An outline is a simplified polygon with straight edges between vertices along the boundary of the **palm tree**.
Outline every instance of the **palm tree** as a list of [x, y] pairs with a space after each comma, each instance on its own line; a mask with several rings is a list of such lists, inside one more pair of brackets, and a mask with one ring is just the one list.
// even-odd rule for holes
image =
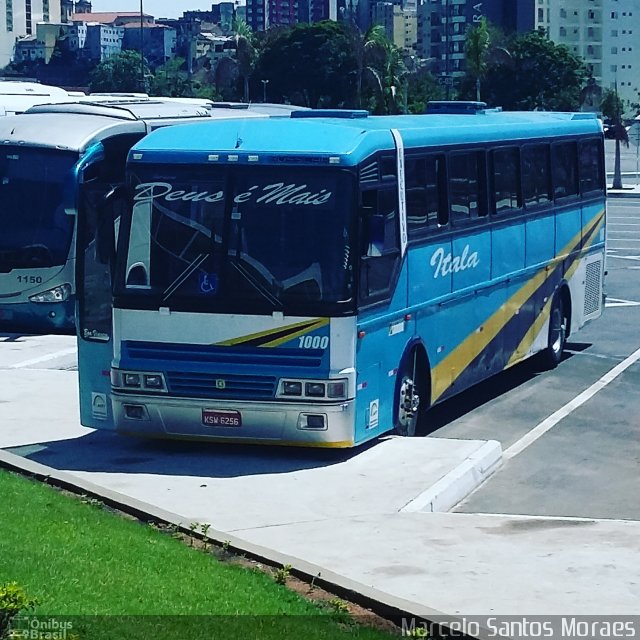
[[[397, 97], [399, 92], [401, 96], [406, 89], [406, 85], [404, 79], [408, 72], [401, 51], [396, 45], [388, 40], [385, 47], [385, 52], [383, 72], [382, 78], [383, 82], [383, 96], [389, 99], [384, 101], [385, 113], [397, 113], [399, 110]], [[406, 102], [403, 98], [401, 104]]]
[[605, 90], [602, 100], [601, 109], [603, 116], [611, 121], [614, 134], [615, 146], [614, 176], [612, 186], [613, 189], [622, 189], [620, 147], [621, 143], [628, 147], [629, 141], [627, 131], [622, 122], [622, 116], [624, 105], [623, 101], [617, 94], [617, 84], [615, 90]]
[[243, 102], [249, 102], [249, 80], [254, 69], [257, 57], [257, 53], [254, 44], [254, 36], [252, 31], [248, 24], [242, 19], [234, 19], [232, 27], [233, 37], [236, 47], [236, 60], [238, 73], [243, 82]]
[[483, 16], [476, 26], [468, 30], [465, 43], [465, 51], [467, 70], [475, 79], [476, 87], [476, 100], [480, 102], [481, 96], [481, 79], [486, 74], [488, 63], [488, 54], [491, 43], [491, 39], [486, 18]]
[[364, 33], [355, 25], [352, 26], [353, 42], [353, 50], [357, 65], [356, 88], [356, 100], [358, 108], [362, 108], [362, 89], [365, 76], [372, 78], [375, 84], [381, 87], [381, 80], [379, 72], [369, 60], [376, 53], [384, 52], [388, 41], [384, 27], [378, 24], [373, 24]]

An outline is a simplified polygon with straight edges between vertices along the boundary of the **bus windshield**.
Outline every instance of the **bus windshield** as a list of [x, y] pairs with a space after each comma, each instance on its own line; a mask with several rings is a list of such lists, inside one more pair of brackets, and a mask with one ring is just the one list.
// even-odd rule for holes
[[78, 159], [78, 153], [48, 149], [39, 149], [3, 146], [0, 155], [0, 217], [3, 231], [0, 235], [0, 272], [7, 272], [13, 269], [21, 269], [60, 266], [66, 262], [73, 233], [73, 218], [65, 213], [63, 203], [63, 190], [66, 176]]
[[129, 219], [122, 222], [116, 295], [128, 298], [130, 306], [134, 297], [148, 305], [178, 309], [223, 312], [251, 312], [328, 313], [337, 305], [344, 306], [353, 300], [353, 273], [351, 244], [353, 220], [353, 180], [348, 173], [337, 170], [311, 171], [303, 168], [233, 167], [135, 167], [129, 178], [133, 203]]

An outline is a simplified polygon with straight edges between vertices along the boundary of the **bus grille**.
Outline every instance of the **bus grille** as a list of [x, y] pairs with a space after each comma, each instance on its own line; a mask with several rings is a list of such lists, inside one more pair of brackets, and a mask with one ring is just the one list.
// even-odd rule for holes
[[586, 265], [585, 287], [584, 310], [584, 315], [586, 317], [600, 310], [601, 302], [601, 261], [597, 260]]
[[251, 375], [181, 372], [167, 372], [167, 382], [169, 393], [176, 396], [215, 399], [272, 399], [275, 394], [276, 380], [275, 376], [255, 376]]

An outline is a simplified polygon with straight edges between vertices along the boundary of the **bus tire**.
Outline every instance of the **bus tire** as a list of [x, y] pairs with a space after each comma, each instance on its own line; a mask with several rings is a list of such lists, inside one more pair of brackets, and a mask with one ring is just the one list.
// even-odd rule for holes
[[394, 429], [395, 434], [408, 437], [412, 437], [418, 435], [418, 428], [421, 416], [424, 412], [424, 407], [426, 398], [423, 381], [424, 374], [420, 370], [417, 350], [413, 349], [410, 355], [400, 368], [398, 375], [399, 382], [396, 394], [396, 413]]
[[546, 349], [541, 354], [541, 361], [544, 368], [550, 370], [556, 368], [562, 359], [563, 354], [566, 342], [567, 330], [567, 315], [565, 311], [562, 296], [559, 291], [554, 297], [550, 314], [549, 321], [548, 344]]

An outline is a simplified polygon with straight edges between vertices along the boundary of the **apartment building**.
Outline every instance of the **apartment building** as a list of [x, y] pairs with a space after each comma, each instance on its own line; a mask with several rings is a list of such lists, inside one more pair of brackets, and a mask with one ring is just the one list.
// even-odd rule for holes
[[[507, 32], [525, 32], [533, 29], [535, 21], [535, 0], [422, 0], [417, 9], [417, 33], [416, 52], [420, 58], [433, 60], [432, 70], [448, 82], [454, 82], [455, 78], [464, 75], [465, 59], [464, 48], [467, 31], [483, 18]], [[556, 4], [564, 4], [566, 0], [543, 0]], [[590, 0], [574, 0], [577, 2]]]
[[61, 0], [0, 0], [0, 66], [6, 66], [11, 60], [13, 56], [15, 43], [17, 38], [27, 36], [36, 36], [36, 25], [41, 22], [61, 22]]
[[628, 102], [639, 102], [640, 80], [640, 63], [635, 59], [640, 51], [640, 0], [556, 0], [536, 0], [536, 26], [545, 28], [553, 41], [567, 46], [569, 50], [583, 58], [597, 86], [603, 89], [617, 89], [621, 98]]
[[404, 7], [398, 4], [391, 2], [376, 2], [371, 6], [372, 18], [372, 22], [382, 25], [388, 38], [399, 48], [411, 53], [414, 52], [417, 38], [417, 14], [415, 8]]

